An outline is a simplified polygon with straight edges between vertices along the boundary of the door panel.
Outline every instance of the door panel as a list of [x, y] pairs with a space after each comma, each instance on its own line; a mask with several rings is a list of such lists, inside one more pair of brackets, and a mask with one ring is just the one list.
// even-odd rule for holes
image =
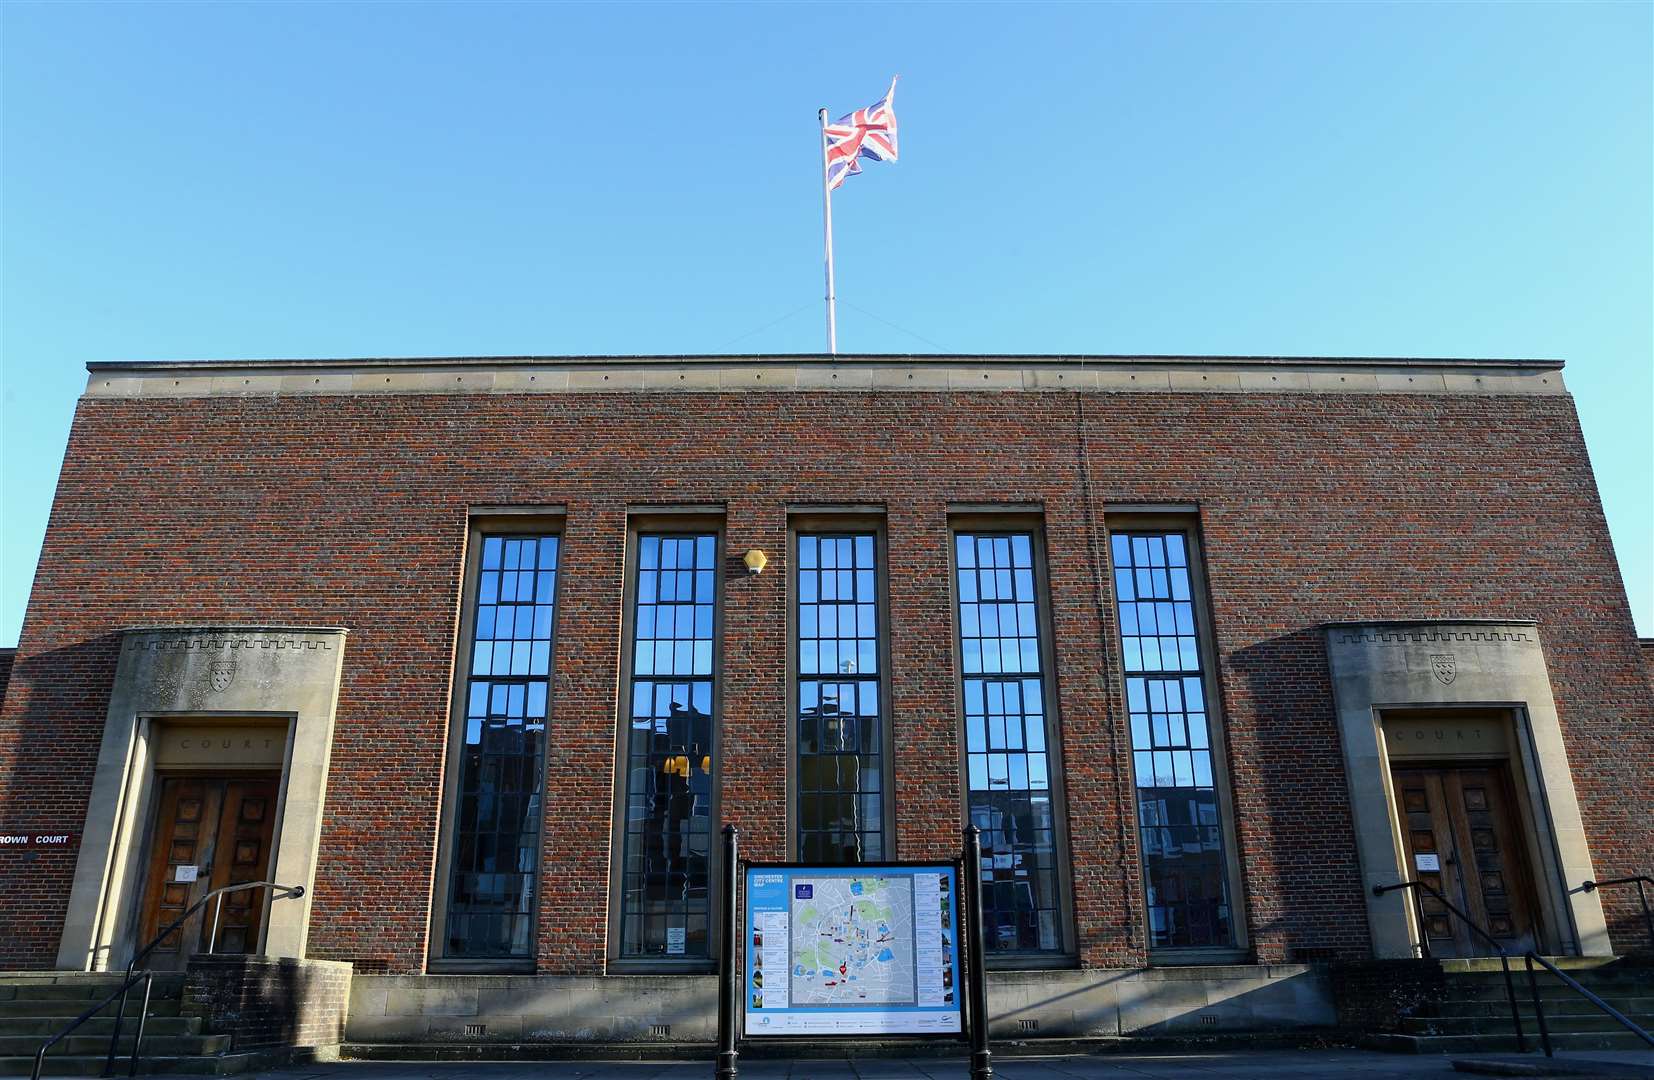
[[[1394, 769], [1392, 775], [1397, 806], [1402, 818], [1404, 843], [1410, 876], [1433, 887], [1490, 934], [1508, 951], [1517, 952], [1539, 947], [1525, 847], [1514, 814], [1506, 766], [1501, 764], [1475, 767]], [[1440, 957], [1490, 955], [1494, 950], [1435, 899], [1424, 893], [1421, 898], [1430, 954]]]
[[[145, 890], [145, 905], [137, 948], [151, 941], [161, 928], [173, 922], [206, 891], [207, 884], [199, 879], [198, 866], [212, 861], [223, 790], [208, 780], [180, 777], [163, 779], [158, 820]], [[171, 933], [150, 955], [149, 965], [161, 970], [182, 970], [192, 950], [186, 945], [198, 937], [201, 918], [198, 912], [181, 928]], [[192, 870], [198, 871], [195, 880], [179, 880], [189, 878]]]
[[[246, 781], [240, 780], [227, 783], [218, 832], [218, 853], [213, 865], [211, 888], [267, 879], [275, 808], [276, 782], [270, 779]], [[245, 890], [225, 895], [218, 921], [216, 945], [212, 941], [214, 905], [205, 908], [207, 937], [202, 945], [220, 953], [246, 953], [257, 949], [259, 923], [266, 897], [265, 890]]]
[[1506, 950], [1520, 952], [1539, 947], [1533, 921], [1530, 879], [1521, 834], [1515, 818], [1505, 766], [1453, 769], [1443, 781], [1451, 806], [1466, 893], [1472, 903], [1471, 912]]
[[[181, 776], [163, 778], [137, 947], [141, 947], [210, 890], [229, 884], [265, 879], [269, 865], [278, 780], [274, 777], [207, 777]], [[264, 898], [262, 890], [249, 890], [224, 896], [215, 951], [235, 953], [256, 950]], [[163, 941], [150, 956], [149, 965], [159, 970], [183, 970], [190, 956], [208, 950], [216, 904], [209, 903]]]

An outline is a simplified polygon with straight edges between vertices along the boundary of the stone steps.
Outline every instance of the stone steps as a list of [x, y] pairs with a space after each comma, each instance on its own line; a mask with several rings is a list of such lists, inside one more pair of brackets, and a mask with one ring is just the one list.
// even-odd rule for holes
[[[1654, 996], [1654, 969], [1645, 976], [1626, 975], [1585, 980], [1578, 980], [1586, 989], [1603, 997], [1624, 996]], [[1449, 977], [1447, 984], [1452, 1000], [1485, 1000], [1506, 997], [1506, 985], [1501, 975], [1470, 977]], [[1548, 973], [1540, 972], [1536, 979], [1540, 995], [1544, 999], [1578, 998], [1577, 992]], [[1532, 994], [1525, 972], [1513, 971], [1513, 982], [1518, 996], [1528, 997]]]
[[[1576, 979], [1585, 974], [1604, 970], [1611, 971], [1621, 968], [1625, 962], [1622, 958], [1613, 956], [1560, 956], [1548, 955], [1543, 958]], [[1453, 975], [1489, 972], [1500, 972], [1502, 960], [1497, 956], [1466, 958], [1447, 958], [1437, 961], [1443, 971]], [[1509, 959], [1512, 967], [1521, 966], [1523, 962], [1520, 955], [1514, 955]]]
[[[29, 973], [0, 976], [0, 1076], [29, 1075], [42, 1044], [62, 1031], [86, 1010], [118, 991], [123, 977], [100, 973]], [[152, 989], [139, 1068], [144, 1073], [172, 1072], [225, 1075], [256, 1066], [263, 1058], [255, 1054], [230, 1054], [230, 1036], [202, 1034], [202, 1018], [181, 1015], [184, 976], [168, 974], [156, 977]], [[101, 1074], [116, 1022], [116, 1003], [111, 1001], [48, 1051], [44, 1071], [50, 1075], [93, 1076]], [[120, 1055], [115, 1059], [118, 1075], [126, 1075], [144, 997], [141, 983], [130, 990], [121, 1022]]]
[[[255, 1053], [158, 1057], [146, 1053], [140, 1063], [139, 1072], [143, 1074], [165, 1073], [199, 1075], [232, 1075], [263, 1067], [269, 1061], [265, 1056]], [[43, 1075], [79, 1077], [99, 1077], [106, 1062], [104, 1056], [62, 1056], [48, 1055], [43, 1068]], [[34, 1056], [0, 1056], [0, 1076], [29, 1076], [33, 1068]], [[130, 1057], [118, 1056], [115, 1061], [115, 1076], [126, 1076], [130, 1067]]]
[[[1397, 1032], [1367, 1036], [1364, 1045], [1403, 1052], [1452, 1054], [1518, 1051], [1507, 987], [1498, 958], [1443, 961], [1443, 996], [1402, 1021]], [[1559, 1050], [1642, 1050], [1648, 1045], [1548, 971], [1537, 970], [1534, 976], [1553, 1046]], [[1548, 958], [1582, 985], [1645, 1029], [1654, 1028], [1654, 968], [1609, 958]], [[1539, 1046], [1539, 1029], [1525, 964], [1512, 963], [1517, 1012], [1530, 1050]]]
[[[1444, 1001], [1434, 1008], [1432, 1015], [1444, 1017], [1477, 1017], [1508, 1018], [1510, 1014], [1508, 999], [1502, 995], [1496, 1000], [1482, 1001]], [[1601, 1015], [1600, 1011], [1576, 994], [1571, 994], [1566, 998], [1541, 996], [1546, 1016], [1575, 1014]], [[1654, 996], [1616, 996], [1608, 1000], [1613, 1006], [1628, 1015], [1654, 1014]], [[1520, 1014], [1525, 1018], [1532, 1016], [1534, 1011], [1531, 998], [1519, 988], [1517, 1003]]]
[[[15, 1017], [46, 1017], [61, 1018], [65, 1024], [95, 1004], [97, 999], [72, 1000], [62, 999], [43, 1001], [14, 999], [0, 1002], [0, 1019]], [[152, 998], [150, 1002], [149, 1016], [179, 1016], [181, 1003], [176, 998], [158, 1001]], [[123, 1016], [135, 1017], [142, 1008], [142, 991], [140, 987], [128, 998]], [[115, 1016], [116, 1002], [110, 1002], [99, 1015]]]
[[[0, 983], [0, 1001], [84, 1001], [89, 1003], [112, 994], [120, 985], [121, 979], [99, 976], [95, 979], [67, 983], [52, 983], [41, 980], [37, 986], [32, 980]], [[154, 981], [151, 1000], [178, 999], [182, 991], [182, 980], [175, 977], [158, 976]], [[141, 997], [143, 987], [138, 983], [132, 992]]]
[[[0, 1037], [27, 1036], [43, 1040], [61, 1031], [72, 1017], [43, 1017], [14, 1017], [0, 1018]], [[203, 1022], [199, 1017], [169, 1016], [151, 1016], [146, 1023], [146, 1035], [192, 1035], [201, 1033]], [[114, 1019], [112, 1015], [92, 1017], [76, 1029], [77, 1034], [96, 1035], [107, 1039], [114, 1029]], [[128, 1016], [122, 1026], [123, 1031], [130, 1032], [135, 1028], [136, 1017], [135, 1013]]]

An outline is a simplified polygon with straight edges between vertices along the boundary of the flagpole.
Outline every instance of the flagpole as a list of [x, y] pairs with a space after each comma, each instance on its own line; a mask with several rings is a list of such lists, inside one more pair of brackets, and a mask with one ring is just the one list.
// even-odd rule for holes
[[828, 349], [830, 355], [836, 355], [836, 325], [831, 200], [828, 173], [828, 137], [827, 132], [828, 116], [826, 108], [821, 108], [818, 113], [821, 127], [823, 195], [824, 203], [824, 234], [826, 289], [826, 318]]

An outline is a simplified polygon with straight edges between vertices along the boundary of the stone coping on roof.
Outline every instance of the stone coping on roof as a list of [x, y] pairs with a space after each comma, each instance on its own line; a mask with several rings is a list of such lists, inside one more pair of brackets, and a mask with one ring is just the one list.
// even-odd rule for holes
[[593, 356], [126, 362], [89, 363], [88, 398], [470, 393], [890, 391], [975, 392], [1043, 391], [1238, 393], [1381, 393], [1565, 395], [1559, 360], [1153, 356], [800, 354], [708, 356]]

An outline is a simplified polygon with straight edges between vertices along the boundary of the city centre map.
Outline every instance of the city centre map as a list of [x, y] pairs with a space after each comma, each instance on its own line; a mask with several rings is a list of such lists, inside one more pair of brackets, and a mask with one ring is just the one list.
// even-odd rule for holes
[[863, 877], [797, 877], [793, 878], [791, 1001], [796, 1006], [914, 1005], [917, 999], [913, 923], [913, 885], [911, 876], [867, 876]]
[[962, 1032], [957, 866], [949, 863], [876, 863], [855, 865], [747, 864], [745, 899], [743, 1027], [747, 1037], [799, 1035], [950, 1035]]

